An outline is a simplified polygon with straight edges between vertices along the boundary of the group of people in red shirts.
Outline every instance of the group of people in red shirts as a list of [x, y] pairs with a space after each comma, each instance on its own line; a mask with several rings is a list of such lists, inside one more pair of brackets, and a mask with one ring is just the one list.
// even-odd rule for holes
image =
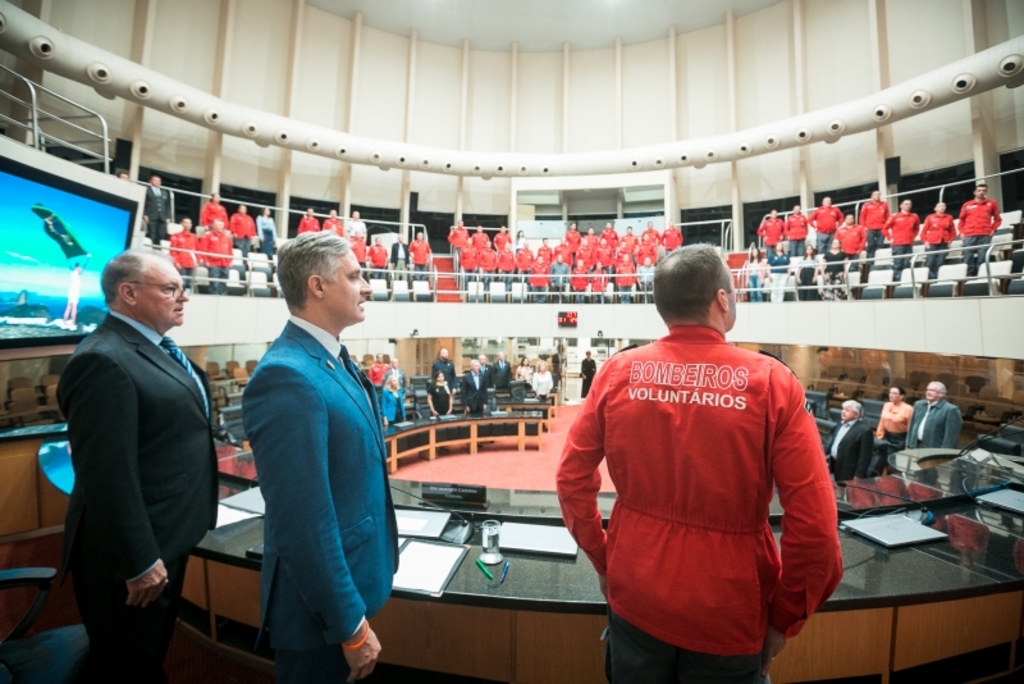
[[946, 258], [950, 243], [959, 236], [963, 239], [963, 254], [969, 278], [977, 275], [983, 250], [991, 241], [991, 237], [1002, 223], [998, 203], [987, 197], [988, 185], [978, 184], [974, 191], [974, 198], [961, 207], [958, 226], [941, 201], [922, 224], [918, 215], [912, 211], [912, 200], [902, 200], [899, 212], [891, 215], [888, 203], [880, 199], [880, 191], [874, 191], [870, 199], [860, 207], [859, 222], [853, 214], [846, 215], [827, 198], [807, 217], [797, 204], [784, 221], [774, 209], [756, 231], [770, 251], [783, 240], [788, 241], [790, 259], [805, 257], [805, 242], [811, 227], [817, 234], [815, 254], [823, 254], [829, 250], [834, 240], [838, 240], [841, 251], [851, 262], [858, 258], [862, 250], [866, 250], [868, 259], [873, 259], [877, 250], [888, 242], [892, 246], [894, 279], [898, 282], [904, 269], [908, 268], [915, 241], [919, 239], [929, 254], [926, 260], [930, 279], [935, 279]]
[[586, 301], [588, 296], [599, 302], [611, 301], [608, 284], [613, 285], [621, 303], [631, 303], [634, 286], [640, 285], [641, 298], [646, 298], [652, 287], [654, 266], [660, 255], [678, 249], [683, 243], [682, 232], [671, 224], [660, 234], [650, 221], [640, 236], [635, 235], [631, 226], [620, 236], [611, 223], [607, 223], [599, 235], [591, 228], [583, 235], [573, 222], [557, 244], [552, 247], [547, 238], [543, 238], [539, 247], [532, 249], [521, 230], [514, 240], [505, 226], [501, 227], [492, 240], [480, 225], [471, 234], [460, 221], [451, 230], [448, 240], [459, 259], [459, 267], [468, 282], [480, 281], [486, 283], [500, 278], [510, 290], [513, 280], [525, 281], [533, 295], [534, 301], [546, 301], [549, 291], [558, 299], [570, 294], [563, 292], [568, 285], [576, 302]]

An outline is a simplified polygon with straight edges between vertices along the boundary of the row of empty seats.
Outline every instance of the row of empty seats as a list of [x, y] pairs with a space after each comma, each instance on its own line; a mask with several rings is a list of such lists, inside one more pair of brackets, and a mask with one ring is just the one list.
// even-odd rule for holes
[[18, 426], [53, 422], [61, 417], [57, 401], [56, 391], [60, 376], [56, 374], [48, 374], [43, 376], [39, 384], [35, 385], [29, 377], [15, 377], [8, 380], [7, 398], [0, 410], [0, 423], [9, 426]]

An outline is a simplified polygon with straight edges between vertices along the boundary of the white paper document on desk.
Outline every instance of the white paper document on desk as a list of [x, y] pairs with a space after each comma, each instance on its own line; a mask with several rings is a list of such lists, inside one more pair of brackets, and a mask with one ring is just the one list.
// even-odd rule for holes
[[218, 528], [237, 522], [249, 519], [260, 517], [258, 513], [249, 512], [233, 508], [223, 505], [218, 505], [216, 528]]
[[446, 545], [410, 540], [401, 551], [400, 556], [399, 571], [394, 575], [393, 585], [394, 589], [414, 591], [438, 596], [444, 589], [466, 552], [466, 546]]

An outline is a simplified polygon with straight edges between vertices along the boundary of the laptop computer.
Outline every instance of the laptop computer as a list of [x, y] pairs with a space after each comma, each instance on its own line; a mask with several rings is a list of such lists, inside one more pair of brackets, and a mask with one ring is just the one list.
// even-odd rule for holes
[[985, 494], [977, 497], [976, 501], [980, 504], [999, 508], [1024, 515], [1024, 492], [1011, 489], [1003, 489], [998, 491]]
[[841, 528], [846, 529], [888, 548], [894, 548], [919, 543], [933, 541], [947, 538], [947, 534], [924, 525], [918, 521], [910, 518], [901, 513], [887, 515], [867, 517], [841, 522]]
[[550, 555], [576, 557], [578, 546], [566, 528], [562, 526], [536, 525], [506, 522], [501, 525], [499, 543], [502, 551], [518, 551]]

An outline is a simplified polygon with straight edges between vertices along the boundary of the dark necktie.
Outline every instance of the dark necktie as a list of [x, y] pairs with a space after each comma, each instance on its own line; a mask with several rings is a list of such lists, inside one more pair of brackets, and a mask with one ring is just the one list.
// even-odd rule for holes
[[196, 384], [203, 399], [204, 408], [207, 416], [210, 416], [210, 409], [205, 389], [202, 382], [192, 366], [182, 351], [170, 337], [163, 337], [160, 343], [160, 347], [187, 372]]

